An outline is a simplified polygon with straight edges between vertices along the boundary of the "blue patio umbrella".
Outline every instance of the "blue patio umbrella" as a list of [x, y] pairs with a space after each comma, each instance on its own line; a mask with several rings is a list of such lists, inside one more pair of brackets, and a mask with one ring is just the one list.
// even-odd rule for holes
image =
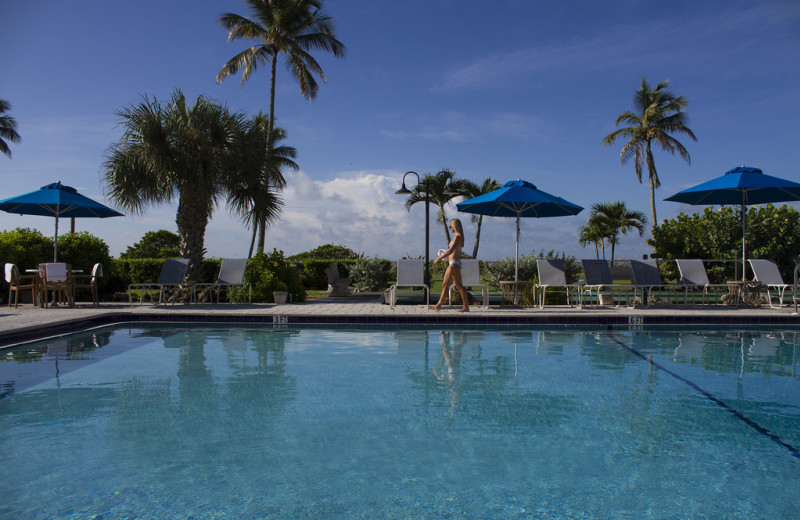
[[42, 187], [32, 192], [9, 198], [0, 201], [0, 209], [10, 213], [14, 213], [22, 215], [37, 215], [55, 217], [54, 260], [57, 262], [58, 218], [103, 218], [119, 216], [123, 216], [123, 214], [78, 193], [76, 189], [69, 186], [62, 185], [60, 181]]
[[538, 218], [577, 215], [583, 208], [562, 198], [537, 189], [532, 183], [518, 179], [506, 183], [500, 188], [489, 193], [458, 203], [455, 207], [461, 212], [492, 216], [516, 217], [515, 281], [518, 281], [518, 262], [520, 223], [520, 218], [534, 217]]
[[800, 183], [795, 182], [764, 174], [761, 169], [744, 166], [739, 166], [714, 179], [682, 191], [665, 199], [667, 201], [679, 202], [694, 205], [740, 205], [740, 210], [742, 225], [742, 279], [745, 280], [746, 244], [746, 221], [745, 214], [747, 205], [780, 202], [796, 201], [800, 200]]

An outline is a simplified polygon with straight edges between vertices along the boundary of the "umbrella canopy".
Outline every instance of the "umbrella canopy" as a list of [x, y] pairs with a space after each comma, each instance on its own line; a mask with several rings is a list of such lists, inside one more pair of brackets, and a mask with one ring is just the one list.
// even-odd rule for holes
[[518, 262], [520, 223], [520, 218], [535, 217], [551, 217], [577, 215], [583, 208], [557, 196], [552, 195], [538, 189], [531, 183], [518, 179], [504, 184], [501, 188], [457, 204], [457, 211], [484, 215], [516, 218], [515, 280], [518, 281]]
[[694, 205], [740, 205], [740, 209], [742, 225], [742, 279], [745, 280], [746, 244], [746, 229], [745, 206], [755, 204], [794, 201], [800, 200], [800, 183], [795, 182], [764, 174], [761, 169], [745, 166], [739, 166], [714, 179], [682, 191], [665, 199], [667, 201], [679, 202]]
[[76, 189], [69, 186], [62, 185], [60, 181], [43, 187], [35, 191], [0, 201], [0, 209], [10, 213], [16, 213], [22, 215], [38, 215], [55, 217], [54, 262], [57, 258], [58, 219], [62, 217], [71, 218], [101, 218], [123, 216], [123, 214], [78, 193]]

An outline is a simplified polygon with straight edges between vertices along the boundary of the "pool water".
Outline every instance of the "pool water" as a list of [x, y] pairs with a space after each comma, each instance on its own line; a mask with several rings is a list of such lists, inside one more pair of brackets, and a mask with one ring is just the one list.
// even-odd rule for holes
[[491, 330], [184, 328], [173, 327], [105, 328], [0, 352], [0, 518], [206, 519], [305, 518], [630, 518], [798, 518], [800, 514], [800, 388], [799, 331], [687, 331], [607, 329]]

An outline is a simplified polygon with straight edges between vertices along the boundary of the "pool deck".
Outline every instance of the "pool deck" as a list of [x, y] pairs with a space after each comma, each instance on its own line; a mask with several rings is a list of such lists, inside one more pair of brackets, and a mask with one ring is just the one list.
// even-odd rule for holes
[[130, 305], [126, 303], [104, 303], [97, 307], [87, 303], [79, 303], [74, 306], [43, 309], [27, 304], [16, 308], [4, 306], [0, 309], [0, 348], [34, 340], [106, 325], [125, 323], [257, 324], [279, 326], [300, 325], [455, 326], [463, 325], [474, 326], [643, 326], [647, 325], [800, 326], [800, 316], [794, 313], [793, 304], [779, 309], [749, 307], [661, 305], [635, 308], [594, 306], [581, 308], [562, 306], [548, 306], [544, 309], [534, 308], [511, 308], [492, 306], [488, 310], [474, 304], [469, 313], [457, 313], [458, 306], [445, 307], [439, 312], [427, 309], [425, 305], [397, 305], [394, 309], [383, 303], [382, 293], [342, 298], [322, 298], [302, 303], [281, 305], [269, 304], [222, 304]]

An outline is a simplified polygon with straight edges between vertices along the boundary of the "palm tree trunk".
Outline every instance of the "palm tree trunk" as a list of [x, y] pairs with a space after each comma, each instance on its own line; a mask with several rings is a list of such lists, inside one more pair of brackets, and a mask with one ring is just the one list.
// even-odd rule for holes
[[255, 244], [258, 227], [257, 225], [254, 225], [250, 246], [248, 254], [248, 260], [252, 257], [253, 251]]
[[482, 215], [480, 215], [477, 221], [477, 228], [475, 238], [475, 242], [474, 244], [472, 257], [477, 259], [478, 251], [482, 222]]
[[[266, 149], [267, 159], [272, 153], [271, 147], [272, 145], [272, 136], [274, 125], [275, 88], [276, 83], [277, 63], [277, 58], [278, 52], [276, 48], [272, 54], [272, 59], [270, 81], [270, 93], [267, 136], [267, 151]], [[264, 222], [256, 226], [256, 230], [258, 233], [258, 243], [257, 254], [264, 254], [266, 226]]]
[[197, 282], [201, 280], [202, 272], [202, 262], [205, 251], [204, 246], [204, 237], [209, 217], [209, 211], [204, 201], [187, 190], [181, 192], [176, 218], [176, 222], [180, 238], [180, 245], [181, 257], [190, 259], [186, 279]]
[[439, 212], [444, 229], [446, 237], [447, 244], [449, 245], [451, 241], [451, 237], [449, 231], [449, 225], [447, 217], [445, 211], [444, 206], [439, 206], [440, 209]]
[[655, 196], [655, 190], [658, 179], [653, 157], [651, 152], [650, 143], [648, 140], [646, 150], [646, 159], [649, 177], [650, 195], [650, 201], [652, 221], [651, 227], [655, 227], [657, 223], [656, 215]]

